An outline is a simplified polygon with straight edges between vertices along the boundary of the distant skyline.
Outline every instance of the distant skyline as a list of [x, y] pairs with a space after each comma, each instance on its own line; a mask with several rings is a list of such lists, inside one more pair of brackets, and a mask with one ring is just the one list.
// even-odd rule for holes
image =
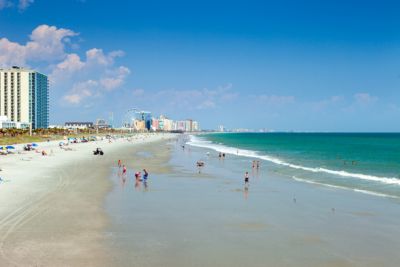
[[114, 116], [114, 125], [120, 125], [126, 110], [133, 107], [151, 111], [156, 115], [164, 114], [175, 119], [196, 118], [203, 129], [215, 129], [220, 125], [230, 128], [272, 129], [278, 131], [400, 131], [400, 3], [396, 1], [262, 1], [164, 1], [24, 0], [0, 0], [0, 68], [14, 65], [36, 69], [48, 75], [51, 80], [50, 95], [50, 124], [60, 124], [66, 121], [94, 121], [98, 118], [109, 119], [111, 112]]

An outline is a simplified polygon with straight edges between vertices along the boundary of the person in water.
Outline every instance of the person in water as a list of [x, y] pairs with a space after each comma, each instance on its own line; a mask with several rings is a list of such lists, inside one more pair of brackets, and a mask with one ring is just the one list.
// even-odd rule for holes
[[144, 174], [143, 177], [144, 180], [147, 180], [148, 176], [148, 171], [147, 173], [146, 169], [143, 169]]
[[249, 173], [247, 172], [246, 171], [244, 179], [246, 185], [247, 184], [249, 183]]
[[123, 165], [123, 170], [122, 174], [125, 175], [126, 175], [127, 171], [127, 169], [125, 165]]

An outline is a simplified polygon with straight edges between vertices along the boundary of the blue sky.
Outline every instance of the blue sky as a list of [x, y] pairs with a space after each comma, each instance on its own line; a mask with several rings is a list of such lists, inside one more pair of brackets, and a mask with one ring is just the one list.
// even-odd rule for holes
[[175, 119], [193, 118], [200, 121], [202, 128], [214, 128], [221, 123], [229, 128], [263, 128], [279, 130], [318, 131], [400, 131], [400, 16], [400, 4], [395, 1], [160, 1], [29, 0], [0, 0], [0, 66], [21, 65], [37, 69], [49, 75], [51, 79], [51, 124], [72, 120], [94, 120], [99, 117], [108, 119], [110, 112], [114, 113], [114, 124], [119, 125], [126, 110], [133, 107], [152, 111], [155, 115], [164, 114]]

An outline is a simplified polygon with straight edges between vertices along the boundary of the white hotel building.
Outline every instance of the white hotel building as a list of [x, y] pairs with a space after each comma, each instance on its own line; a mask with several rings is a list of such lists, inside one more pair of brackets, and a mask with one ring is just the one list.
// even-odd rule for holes
[[12, 122], [27, 124], [31, 123], [33, 129], [44, 128], [48, 128], [49, 122], [49, 88], [47, 76], [32, 70], [17, 67], [13, 67], [9, 69], [0, 69], [0, 116], [5, 116]]

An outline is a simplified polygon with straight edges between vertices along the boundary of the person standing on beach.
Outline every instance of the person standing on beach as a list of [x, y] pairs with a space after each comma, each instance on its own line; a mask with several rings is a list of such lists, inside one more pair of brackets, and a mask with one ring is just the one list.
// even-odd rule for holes
[[249, 174], [247, 171], [245, 174], [244, 180], [246, 185], [249, 183]]
[[123, 165], [123, 170], [122, 174], [125, 175], [126, 175], [127, 171], [127, 169], [125, 165]]
[[121, 168], [121, 160], [119, 158], [118, 163], [118, 167]]
[[148, 177], [148, 171], [147, 173], [146, 169], [143, 169], [144, 174], [143, 177], [144, 181], [146, 181]]
[[258, 160], [256, 163], [256, 168], [259, 169], [260, 167], [260, 162]]

